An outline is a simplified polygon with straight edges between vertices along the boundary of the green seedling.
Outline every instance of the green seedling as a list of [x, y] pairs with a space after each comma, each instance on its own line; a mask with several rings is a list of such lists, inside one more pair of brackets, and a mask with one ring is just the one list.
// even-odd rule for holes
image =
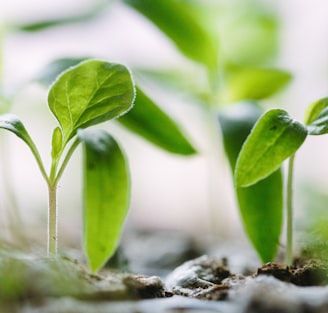
[[[233, 173], [241, 146], [253, 125], [262, 113], [260, 108], [249, 101], [261, 101], [269, 98], [283, 88], [292, 78], [288, 72], [272, 67], [278, 50], [279, 21], [273, 10], [266, 10], [255, 1], [244, 3], [231, 1], [215, 2], [194, 1], [187, 5], [175, 0], [159, 0], [155, 2], [150, 0], [121, 0], [125, 5], [139, 13], [160, 31], [159, 36], [163, 36], [177, 48], [176, 52], [187, 60], [186, 65], [182, 68], [163, 68], [161, 61], [159, 68], [134, 68], [135, 79], [138, 85], [135, 106], [130, 112], [117, 121], [121, 124], [155, 144], [171, 152], [188, 155], [194, 153], [194, 149], [187, 143], [176, 126], [172, 127], [172, 122], [155, 104], [142, 88], [147, 80], [158, 87], [164, 89], [165, 93], [184, 92], [187, 96], [188, 102], [199, 104], [207, 127], [203, 140], [208, 142], [211, 154], [217, 155], [221, 148], [221, 139]], [[271, 261], [275, 257], [282, 225], [283, 206], [282, 179], [281, 169], [250, 187], [238, 187], [237, 193], [239, 206], [243, 222], [247, 232], [264, 262]], [[209, 163], [210, 206], [211, 212], [219, 208], [211, 202], [217, 201], [217, 191], [221, 188], [213, 183], [218, 158], [213, 158], [214, 162]], [[65, 68], [72, 60], [67, 63], [59, 59], [51, 70], [61, 67]], [[227, 115], [226, 104], [233, 108], [241, 101], [237, 108]], [[218, 136], [218, 114], [223, 137]], [[261, 224], [266, 217], [265, 227], [252, 227]], [[214, 221], [212, 232], [216, 231], [217, 226]], [[263, 211], [263, 200], [268, 204]], [[48, 72], [41, 80], [47, 79]], [[145, 54], [150, 52], [145, 48]], [[34, 26], [26, 29], [33, 30]]]
[[[272, 109], [263, 114], [256, 123], [243, 145], [238, 157], [235, 169], [235, 183], [237, 194], [241, 190], [246, 189], [257, 184], [276, 172], [285, 160], [289, 158], [286, 187], [286, 214], [287, 218], [286, 225], [287, 229], [286, 252], [286, 264], [291, 265], [293, 254], [292, 242], [293, 244], [293, 183], [294, 161], [295, 155], [305, 140], [308, 135], [321, 135], [328, 132], [328, 98], [324, 98], [312, 103], [308, 108], [305, 115], [304, 123], [299, 122], [291, 118], [286, 111], [279, 109]], [[244, 220], [252, 226], [249, 230], [250, 239], [253, 235], [253, 243], [259, 254], [262, 256], [265, 248], [265, 242], [259, 247], [254, 242], [263, 240], [255, 229], [261, 228], [267, 224], [268, 217], [262, 212], [245, 212]], [[262, 215], [262, 219], [253, 220], [251, 223], [252, 215], [256, 214]], [[282, 193], [277, 186], [272, 192]], [[270, 219], [268, 224], [274, 224], [275, 220]], [[262, 211], [266, 205], [264, 201]], [[278, 209], [277, 214], [280, 214]]]
[[[280, 169], [258, 183], [246, 188], [237, 188], [236, 192], [241, 219], [246, 233], [258, 252], [261, 259], [264, 263], [273, 260], [277, 252], [277, 248], [282, 226], [283, 205], [282, 174]], [[263, 112], [263, 109], [256, 103], [248, 101], [231, 106], [221, 111], [219, 115], [219, 119], [222, 132], [225, 151], [229, 161], [232, 173], [235, 171], [236, 163], [239, 152], [250, 131]], [[260, 224], [262, 227], [255, 227]]]
[[102, 129], [87, 129], [90, 127], [121, 116], [131, 109], [135, 96], [135, 87], [129, 70], [123, 65], [97, 60], [88, 60], [68, 69], [61, 74], [52, 85], [48, 94], [48, 105], [59, 125], [53, 129], [51, 147], [51, 163], [49, 173], [47, 171], [36, 146], [25, 127], [19, 118], [12, 114], [0, 115], [0, 127], [15, 134], [27, 144], [33, 154], [48, 188], [49, 211], [48, 216], [48, 254], [54, 257], [57, 253], [58, 238], [57, 229], [57, 186], [72, 155], [81, 142], [83, 149], [83, 188], [84, 208], [83, 212], [84, 222], [84, 247], [90, 268], [93, 272], [98, 270], [115, 250], [129, 203], [130, 183], [127, 161], [120, 147], [113, 137]]
[[[211, 154], [217, 155], [223, 150], [220, 144], [222, 138], [224, 151], [229, 161], [232, 172], [234, 172], [238, 153], [251, 128], [262, 113], [262, 109], [254, 103], [267, 99], [274, 95], [289, 83], [291, 79], [290, 73], [270, 66], [278, 48], [278, 21], [272, 11], [268, 12], [253, 2], [243, 5], [229, 1], [220, 3], [214, 2], [195, 2], [187, 6], [176, 0], [159, 0], [155, 4], [148, 0], [124, 0], [123, 2], [135, 9], [156, 26], [177, 48], [181, 55], [189, 59], [194, 66], [193, 70], [153, 70], [140, 71], [143, 75], [160, 84], [174, 90], [184, 90], [191, 101], [199, 104], [208, 127], [205, 131], [206, 135], [203, 139], [208, 141]], [[264, 262], [272, 261], [276, 253], [282, 225], [283, 205], [282, 172], [278, 170], [269, 177], [250, 187], [237, 189], [238, 204], [243, 224], [247, 233]], [[214, 184], [218, 157], [209, 160], [210, 212], [217, 211], [217, 191], [221, 187]], [[215, 218], [211, 218], [212, 233], [216, 233], [219, 228]], [[218, 136], [218, 126], [220, 126], [222, 136]], [[264, 200], [267, 208], [263, 210]], [[261, 227], [253, 227], [262, 223]]]

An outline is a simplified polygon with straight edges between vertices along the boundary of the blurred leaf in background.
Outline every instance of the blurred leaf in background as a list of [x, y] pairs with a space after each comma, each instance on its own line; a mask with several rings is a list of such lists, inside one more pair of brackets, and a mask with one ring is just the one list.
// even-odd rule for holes
[[253, 1], [245, 0], [243, 1], [226, 1], [222, 14], [218, 13], [219, 25], [219, 35], [221, 39], [221, 49], [228, 64], [234, 64], [248, 66], [261, 66], [271, 64], [277, 56], [279, 43], [279, 21], [277, 15], [271, 5], [265, 6], [258, 1]]
[[290, 81], [292, 77], [290, 73], [282, 70], [265, 68], [241, 68], [234, 71], [230, 71], [227, 76], [226, 88], [223, 92], [222, 99], [226, 102], [232, 103], [233, 102], [237, 102], [241, 100], [262, 100], [273, 95], [287, 85]]
[[137, 88], [136, 98], [134, 106], [130, 112], [118, 120], [119, 123], [126, 127], [131, 131], [141, 136], [156, 145], [170, 152], [185, 155], [191, 155], [197, 152], [195, 148], [190, 144], [177, 124], [165, 113], [139, 88]]
[[142, 14], [149, 20], [153, 22], [166, 36], [172, 40], [180, 51], [189, 58], [206, 66], [209, 72], [216, 71], [218, 66], [218, 43], [208, 33], [204, 28], [203, 25], [195, 15], [195, 12], [192, 1], [187, 4], [183, 1], [173, 0], [159, 0], [155, 1], [149, 0], [122, 0]]
[[85, 12], [80, 12], [71, 14], [71, 12], [68, 13], [66, 12], [57, 17], [47, 18], [42, 17], [42, 18], [36, 21], [27, 22], [23, 23], [16, 23], [14, 27], [17, 30], [27, 32], [37, 32], [45, 30], [51, 28], [59, 26], [63, 26], [75, 23], [81, 23], [89, 21], [98, 17], [104, 8], [108, 6], [109, 2], [104, 0], [98, 0], [93, 2], [93, 4], [91, 8]]

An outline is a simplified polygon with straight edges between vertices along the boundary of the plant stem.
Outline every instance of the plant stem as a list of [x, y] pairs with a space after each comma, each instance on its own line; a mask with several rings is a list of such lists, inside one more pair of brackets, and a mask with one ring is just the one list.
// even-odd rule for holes
[[57, 244], [58, 246], [57, 237], [57, 184], [48, 184], [48, 199], [49, 203], [48, 220], [48, 249], [47, 247], [48, 256], [56, 256], [57, 252]]
[[48, 183], [48, 201], [49, 205], [48, 218], [48, 256], [53, 255], [51, 256], [56, 256], [57, 254], [58, 239], [57, 241], [58, 234], [57, 207], [57, 186], [59, 181], [68, 162], [79, 143], [79, 139], [76, 139], [71, 146], [68, 151], [61, 166], [57, 172], [58, 166], [58, 161], [60, 157], [52, 160], [52, 161]]
[[295, 155], [292, 155], [289, 159], [288, 169], [287, 184], [286, 207], [287, 205], [287, 239], [286, 252], [285, 261], [288, 266], [292, 265], [293, 257], [292, 252], [293, 254], [293, 247], [292, 249], [293, 241], [293, 172]]

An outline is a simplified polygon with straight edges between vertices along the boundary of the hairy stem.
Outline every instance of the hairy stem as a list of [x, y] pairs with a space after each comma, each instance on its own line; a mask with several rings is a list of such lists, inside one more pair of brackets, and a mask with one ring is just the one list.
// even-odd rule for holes
[[48, 220], [48, 249], [47, 247], [48, 256], [53, 255], [51, 256], [56, 256], [57, 252], [57, 248], [58, 244], [57, 239], [57, 184], [48, 184], [48, 199], [49, 203]]
[[288, 266], [292, 265], [293, 257], [293, 246], [292, 248], [293, 242], [293, 172], [295, 155], [292, 155], [289, 159], [288, 169], [287, 184], [286, 206], [287, 208], [287, 239], [286, 252], [285, 261]]
[[57, 239], [58, 235], [57, 231], [58, 227], [57, 214], [57, 186], [60, 179], [67, 164], [80, 141], [76, 139], [71, 146], [68, 151], [58, 171], [57, 172], [58, 166], [58, 161], [60, 157], [52, 160], [52, 162], [48, 184], [48, 201], [49, 205], [48, 218], [48, 255], [52, 255], [56, 256], [57, 252], [58, 241]]

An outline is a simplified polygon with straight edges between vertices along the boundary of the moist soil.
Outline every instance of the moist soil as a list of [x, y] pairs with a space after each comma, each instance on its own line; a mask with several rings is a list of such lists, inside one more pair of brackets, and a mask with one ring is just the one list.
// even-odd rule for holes
[[[235, 272], [235, 267], [230, 265], [231, 255], [217, 257], [203, 254], [204, 249], [198, 247], [186, 236], [161, 234], [158, 239], [163, 235], [174, 240], [177, 249], [172, 256], [172, 251], [158, 252], [163, 262], [157, 261], [157, 275], [154, 261], [157, 257], [155, 247], [150, 256], [144, 255], [146, 261], [142, 262], [140, 258], [131, 262], [134, 272], [129, 272], [126, 258], [117, 253], [116, 258], [125, 269], [113, 269], [115, 257], [99, 274], [91, 274], [80, 261], [67, 257], [52, 259], [9, 252], [0, 255], [0, 312], [45, 313], [71, 313], [75, 312], [122, 313], [175, 313], [179, 312], [194, 313], [218, 312], [231, 313], [294, 312], [292, 313], [328, 312], [328, 269], [325, 263], [317, 259], [300, 257], [295, 259], [293, 266], [287, 266], [281, 263], [268, 263], [251, 271], [248, 264], [239, 272]], [[142, 272], [135, 273], [136, 269], [147, 268], [147, 261], [153, 264], [149, 273]], [[164, 250], [168, 246], [160, 245]], [[143, 243], [146, 238], [141, 235]]]

